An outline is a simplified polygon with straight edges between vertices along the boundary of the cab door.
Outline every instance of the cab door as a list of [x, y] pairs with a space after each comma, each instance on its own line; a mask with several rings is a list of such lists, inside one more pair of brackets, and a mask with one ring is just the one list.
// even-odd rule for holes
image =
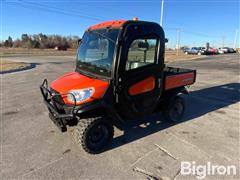
[[118, 62], [115, 79], [116, 81], [116, 91], [117, 105], [119, 112], [123, 115], [128, 118], [133, 118], [146, 115], [152, 113], [156, 107], [159, 101], [161, 94], [162, 90], [164, 59], [164, 34], [161, 27], [154, 23], [137, 22], [128, 24], [124, 29], [122, 33], [122, 44], [119, 50], [119, 55]]

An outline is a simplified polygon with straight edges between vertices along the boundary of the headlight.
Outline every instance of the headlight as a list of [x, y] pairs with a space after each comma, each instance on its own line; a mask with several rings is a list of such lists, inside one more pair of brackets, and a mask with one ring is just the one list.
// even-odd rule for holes
[[76, 103], [83, 101], [89, 98], [93, 95], [94, 90], [95, 89], [91, 87], [91, 88], [82, 89], [69, 91], [70, 94], [67, 95], [67, 97], [70, 102], [74, 102], [74, 96], [76, 100]]

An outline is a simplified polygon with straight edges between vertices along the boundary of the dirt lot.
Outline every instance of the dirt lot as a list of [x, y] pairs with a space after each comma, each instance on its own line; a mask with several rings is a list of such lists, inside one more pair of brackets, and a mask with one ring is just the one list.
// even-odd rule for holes
[[[29, 56], [47, 56], [45, 55], [54, 56], [75, 56], [76, 52], [76, 49], [69, 49], [66, 51], [59, 51], [52, 49], [35, 49], [17, 48], [1, 48], [0, 55], [0, 56], [5, 57], [10, 57]], [[193, 59], [201, 57], [202, 56], [194, 55], [186, 55], [181, 51], [180, 50], [178, 55], [177, 57], [177, 52], [174, 50], [167, 50], [165, 53], [167, 62], [168, 61], [181, 60]]]
[[18, 48], [0, 48], [0, 56], [3, 57], [10, 57], [27, 56], [43, 56], [47, 55], [56, 56], [67, 55], [67, 56], [71, 55], [75, 55], [76, 51], [76, 49], [69, 49], [66, 51], [58, 51], [54, 49], [36, 49]]
[[[236, 165], [239, 171], [240, 144], [239, 130], [240, 126], [239, 99], [240, 86], [239, 77], [239, 55], [233, 54], [231, 55], [213, 56], [191, 61], [171, 62], [171, 66], [197, 69], [197, 82], [190, 88], [191, 94], [185, 97], [187, 110], [183, 121], [175, 125], [165, 122], [161, 115], [155, 115], [139, 120], [139, 125], [127, 128], [124, 133], [116, 130], [113, 143], [108, 150], [98, 155], [89, 155], [82, 151], [72, 142], [71, 133], [60, 134], [55, 126], [49, 119], [39, 91], [39, 85], [45, 77], [50, 81], [67, 72], [74, 70], [74, 57], [60, 56], [15, 57], [13, 61], [32, 63], [36, 63], [36, 68], [26, 71], [2, 75], [1, 108], [1, 171], [1, 179], [150, 179], [148, 175], [132, 170], [137, 167], [152, 174], [159, 179], [196, 179], [196, 176], [182, 176], [179, 172], [181, 161], [194, 161], [198, 164], [205, 165], [209, 162], [216, 165]], [[239, 173], [235, 176], [207, 176], [207, 179], [240, 179]]]
[[187, 60], [198, 59], [206, 56], [203, 55], [187, 55], [183, 53], [183, 52], [179, 50], [178, 54], [177, 55], [177, 51], [173, 50], [168, 50], [166, 51], [165, 52], [165, 60], [166, 62], [181, 61], [185, 61]]

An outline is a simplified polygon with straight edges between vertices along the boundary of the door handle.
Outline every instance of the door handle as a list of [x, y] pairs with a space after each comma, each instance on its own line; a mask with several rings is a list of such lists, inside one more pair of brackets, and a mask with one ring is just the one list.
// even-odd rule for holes
[[161, 86], [162, 79], [160, 77], [158, 80], [158, 88], [162, 87]]
[[116, 91], [117, 93], [121, 91], [122, 89], [122, 80], [120, 76], [118, 79], [118, 84], [116, 88]]
[[121, 92], [122, 89], [122, 85], [118, 85], [116, 89], [117, 94], [118, 93]]

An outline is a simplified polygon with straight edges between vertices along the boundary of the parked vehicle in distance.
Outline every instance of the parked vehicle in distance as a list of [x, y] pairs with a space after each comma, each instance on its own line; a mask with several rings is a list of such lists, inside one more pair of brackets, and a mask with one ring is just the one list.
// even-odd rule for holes
[[220, 47], [219, 49], [225, 53], [228, 53], [228, 49], [230, 48], [227, 47]]
[[199, 47], [200, 49], [198, 53], [198, 55], [205, 55], [206, 54], [205, 51], [206, 53], [206, 48], [204, 47]]
[[184, 50], [184, 53], [187, 54], [193, 54], [198, 55], [196, 54], [201, 55], [201, 52], [200, 54], [201, 47], [192, 47], [190, 50], [189, 48]]
[[225, 53], [223, 49], [222, 51], [222, 48], [218, 48], [218, 53], [220, 54], [224, 54]]
[[220, 48], [216, 49], [218, 48], [209, 47], [208, 49], [204, 47], [194, 47], [190, 48], [187, 48], [183, 49], [183, 52], [186, 54], [190, 54], [205, 55], [214, 55], [218, 54], [231, 53], [236, 53], [236, 50], [232, 48], [226, 47]]
[[232, 48], [228, 48], [228, 53], [237, 53], [235, 52], [237, 51]]
[[211, 50], [210, 52], [208, 48], [207, 50], [204, 46], [203, 48], [201, 48], [200, 52], [197, 54], [206, 55], [213, 55], [214, 54]]
[[221, 47], [223, 48], [219, 48], [219, 50], [224, 52], [225, 53], [236, 53], [236, 50], [232, 48], [226, 47]]
[[210, 47], [210, 48], [207, 50], [213, 54], [218, 54], [218, 49]]
[[213, 55], [218, 54], [218, 49], [214, 48], [211, 48], [211, 47], [207, 49], [208, 48], [203, 47], [205, 48], [202, 48], [200, 52], [202, 56], [203, 55]]
[[190, 48], [186, 48], [182, 49], [183, 52], [184, 53], [190, 50]]

